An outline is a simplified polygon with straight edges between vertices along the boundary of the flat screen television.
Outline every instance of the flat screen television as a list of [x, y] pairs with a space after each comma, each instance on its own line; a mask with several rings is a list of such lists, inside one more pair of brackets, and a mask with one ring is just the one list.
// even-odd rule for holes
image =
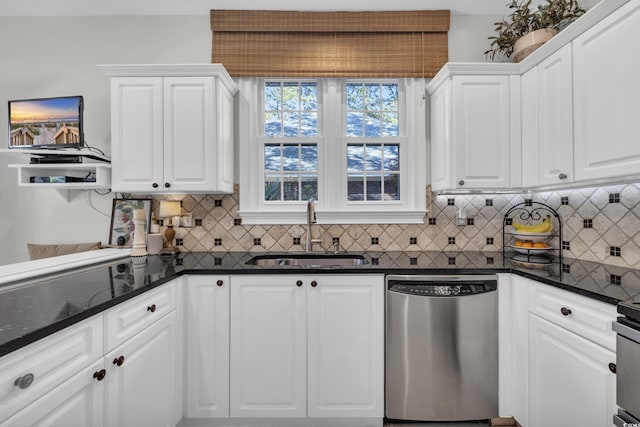
[[49, 149], [62, 148], [78, 148], [84, 146], [83, 125], [83, 96], [64, 96], [45, 98], [8, 101], [9, 125], [9, 148]]

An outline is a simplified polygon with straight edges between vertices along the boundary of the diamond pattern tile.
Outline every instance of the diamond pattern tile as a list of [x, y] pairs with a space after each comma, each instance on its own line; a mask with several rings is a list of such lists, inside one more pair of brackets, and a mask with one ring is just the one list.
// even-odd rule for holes
[[[456, 263], [465, 262], [463, 251], [501, 251], [503, 215], [514, 205], [522, 202], [527, 198], [547, 204], [558, 211], [563, 222], [563, 240], [570, 242], [571, 250], [565, 251], [564, 257], [599, 262], [616, 266], [640, 269], [640, 183], [531, 194], [437, 196], [427, 187], [428, 217], [436, 221], [430, 225], [425, 217], [425, 224], [313, 225], [313, 237], [321, 239], [322, 250], [333, 250], [333, 237], [340, 237], [340, 249], [344, 251], [381, 251], [381, 256], [386, 256], [383, 251], [411, 251], [412, 255], [402, 262], [410, 263], [410, 258], [417, 258], [420, 263], [425, 251], [456, 251]], [[237, 225], [239, 202], [239, 188], [236, 184], [232, 195], [197, 194], [182, 196], [144, 196], [152, 198], [152, 209], [158, 214], [160, 199], [182, 200], [183, 211], [193, 213], [193, 219], [202, 219], [202, 225], [176, 229], [176, 236], [183, 239], [183, 250], [191, 252], [304, 251], [305, 227], [301, 225]], [[464, 209], [473, 225], [456, 226], [457, 209]], [[621, 247], [621, 256], [613, 258], [608, 251], [611, 246]], [[610, 193], [620, 195], [619, 203], [610, 203]], [[593, 228], [584, 228], [584, 219], [593, 219]], [[371, 237], [379, 237], [378, 245], [371, 245]], [[293, 245], [293, 237], [301, 239], [301, 245]], [[254, 238], [261, 238], [261, 245], [254, 245]], [[221, 239], [222, 245], [215, 246], [214, 239]], [[494, 245], [487, 244], [487, 238], [494, 238]], [[568, 204], [562, 205], [562, 198], [568, 198]], [[448, 205], [448, 199], [454, 199], [454, 206]], [[416, 244], [411, 243], [410, 237], [417, 237]], [[455, 238], [455, 244], [449, 244], [449, 237]], [[491, 206], [487, 206], [487, 199], [491, 199]]]

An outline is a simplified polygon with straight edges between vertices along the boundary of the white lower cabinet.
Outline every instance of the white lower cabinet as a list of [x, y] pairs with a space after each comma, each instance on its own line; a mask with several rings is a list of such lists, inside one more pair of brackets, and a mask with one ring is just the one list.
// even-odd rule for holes
[[104, 423], [103, 415], [104, 391], [104, 381], [98, 381], [93, 375], [103, 369], [103, 360], [99, 361], [83, 369], [73, 377], [56, 388], [0, 425], [4, 427], [22, 427], [33, 426], [62, 427], [81, 426], [102, 427]]
[[615, 363], [615, 353], [570, 331], [530, 313], [529, 317], [530, 379], [530, 426], [602, 427], [612, 425], [612, 415], [616, 413], [615, 396], [615, 376], [608, 367], [609, 363]]
[[186, 329], [186, 340], [185, 357], [186, 362], [185, 393], [185, 417], [190, 418], [229, 417], [229, 276], [188, 275], [185, 301]]
[[612, 425], [612, 417], [617, 411], [615, 400], [616, 377], [611, 369], [615, 363], [615, 335], [610, 326], [616, 318], [616, 306], [511, 274], [509, 286], [501, 287], [500, 312], [501, 343], [500, 366], [501, 385], [500, 398], [500, 416], [513, 416], [523, 427], [571, 426], [580, 427], [599, 427]]
[[383, 417], [383, 334], [384, 288], [382, 275], [264, 275], [260, 276], [231, 276], [230, 377], [230, 416], [236, 417]]
[[106, 406], [105, 413], [107, 426], [166, 427], [174, 427], [176, 423], [174, 414], [175, 402], [182, 398], [176, 392], [180, 379], [177, 375], [176, 355], [178, 350], [176, 344], [177, 311], [172, 311], [105, 356], [105, 363], [107, 367], [106, 390]]

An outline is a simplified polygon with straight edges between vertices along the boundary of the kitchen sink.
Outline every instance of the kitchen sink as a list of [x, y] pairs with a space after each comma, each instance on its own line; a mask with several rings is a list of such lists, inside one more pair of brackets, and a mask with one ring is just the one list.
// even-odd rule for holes
[[304, 254], [268, 255], [262, 255], [256, 256], [246, 262], [247, 265], [268, 266], [290, 266], [313, 267], [350, 267], [368, 264], [368, 262], [362, 255], [336, 254], [310, 254], [306, 253]]

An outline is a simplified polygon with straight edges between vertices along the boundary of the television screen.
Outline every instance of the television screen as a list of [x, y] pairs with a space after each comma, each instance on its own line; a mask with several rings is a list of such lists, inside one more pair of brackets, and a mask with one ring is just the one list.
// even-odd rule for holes
[[23, 100], [13, 100], [8, 102], [9, 122], [9, 148], [50, 148], [79, 147], [83, 146], [83, 96], [66, 96], [59, 97]]

